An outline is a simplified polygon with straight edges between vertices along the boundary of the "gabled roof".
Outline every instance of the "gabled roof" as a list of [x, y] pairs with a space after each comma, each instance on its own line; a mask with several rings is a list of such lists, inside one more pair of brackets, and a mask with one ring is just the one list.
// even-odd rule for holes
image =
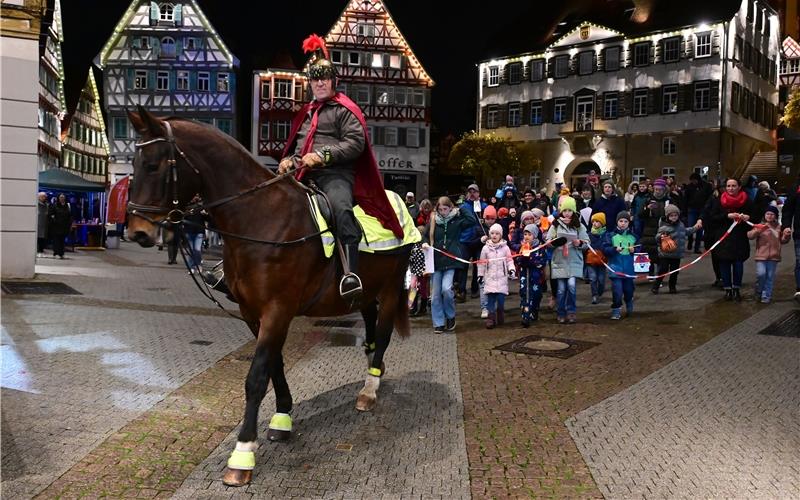
[[101, 108], [101, 99], [94, 75], [93, 68], [89, 67], [88, 74], [86, 82], [73, 107], [71, 112], [62, 120], [61, 129], [61, 140], [63, 144], [66, 141], [71, 123], [83, 95], [86, 93], [90, 94], [93, 107], [93, 113], [95, 117], [99, 122], [102, 133], [100, 134], [102, 145], [108, 155], [111, 152], [106, 133], [106, 129]]
[[[101, 69], [105, 66], [111, 51], [116, 45], [122, 33], [129, 24], [136, 12], [140, 3], [149, 1], [147, 0], [133, 0], [126, 11], [118, 22], [109, 38], [99, 54], [94, 58], [94, 64]], [[195, 0], [183, 0], [184, 4], [191, 4], [201, 21], [204, 27], [210, 32], [212, 37], [221, 49], [228, 57], [228, 61], [232, 66], [239, 67], [239, 61], [232, 53], [214, 28], [210, 23], [204, 13]]]
[[784, 57], [789, 58], [800, 58], [800, 44], [791, 37], [787, 35], [782, 44], [782, 50]]
[[589, 22], [582, 22], [548, 46], [549, 49], [572, 46], [576, 44], [594, 42], [611, 38], [625, 37], [625, 34], [607, 27]]

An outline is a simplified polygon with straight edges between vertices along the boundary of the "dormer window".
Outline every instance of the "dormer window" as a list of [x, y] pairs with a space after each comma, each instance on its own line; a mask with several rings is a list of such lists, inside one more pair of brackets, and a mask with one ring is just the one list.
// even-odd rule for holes
[[175, 40], [171, 37], [164, 37], [161, 41], [161, 57], [176, 57], [176, 51]]
[[159, 4], [159, 9], [160, 13], [159, 20], [162, 21], [166, 21], [170, 22], [174, 21], [174, 6], [169, 3]]

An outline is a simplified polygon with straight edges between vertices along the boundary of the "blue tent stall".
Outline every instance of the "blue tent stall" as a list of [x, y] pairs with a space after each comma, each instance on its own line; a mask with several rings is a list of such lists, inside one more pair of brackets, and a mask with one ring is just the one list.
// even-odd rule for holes
[[102, 248], [103, 232], [103, 220], [105, 216], [106, 192], [106, 185], [89, 181], [64, 169], [56, 168], [39, 172], [39, 190], [48, 193], [48, 199], [54, 199], [60, 194], [65, 194], [70, 203], [73, 222], [73, 230], [68, 238], [73, 246], [80, 246], [86, 248]]

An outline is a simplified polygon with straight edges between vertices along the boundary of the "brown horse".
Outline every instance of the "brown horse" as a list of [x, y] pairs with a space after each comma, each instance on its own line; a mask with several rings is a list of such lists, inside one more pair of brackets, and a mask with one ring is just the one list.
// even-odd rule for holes
[[[285, 376], [282, 349], [292, 319], [297, 316], [337, 316], [351, 312], [351, 307], [340, 298], [338, 287], [339, 261], [325, 257], [317, 229], [309, 213], [305, 188], [290, 176], [277, 176], [261, 165], [235, 140], [207, 125], [178, 118], [159, 119], [140, 107], [137, 113], [129, 113], [129, 118], [141, 137], [133, 164], [134, 172], [129, 205], [129, 231], [134, 241], [147, 248], [154, 245], [158, 228], [168, 218], [178, 220], [194, 193], [199, 193], [222, 234], [226, 234], [224, 249], [224, 269], [226, 281], [257, 341], [254, 357], [246, 380], [246, 402], [244, 419], [223, 480], [228, 485], [245, 485], [251, 480], [255, 459], [258, 410], [271, 379], [276, 397], [276, 412], [270, 421], [268, 439], [285, 440], [290, 436], [292, 399]], [[392, 254], [363, 253], [359, 270], [364, 284], [360, 310], [366, 326], [365, 348], [369, 366], [364, 387], [357, 396], [356, 409], [367, 412], [374, 407], [383, 369], [383, 357], [395, 327], [401, 336], [409, 336], [408, 310], [404, 299], [404, 281], [410, 250], [404, 247]], [[258, 243], [252, 240], [270, 240], [273, 244]]]

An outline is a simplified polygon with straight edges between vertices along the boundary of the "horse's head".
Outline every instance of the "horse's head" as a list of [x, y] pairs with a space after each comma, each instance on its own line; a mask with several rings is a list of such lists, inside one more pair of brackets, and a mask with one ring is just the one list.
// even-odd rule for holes
[[176, 141], [174, 124], [158, 118], [139, 106], [138, 112], [128, 112], [128, 117], [140, 136], [133, 164], [133, 178], [130, 188], [128, 210], [128, 230], [134, 241], [145, 247], [150, 247], [155, 244], [157, 236], [157, 224], [170, 216], [177, 218], [184, 208], [196, 193], [201, 191], [201, 179], [180, 153]]

